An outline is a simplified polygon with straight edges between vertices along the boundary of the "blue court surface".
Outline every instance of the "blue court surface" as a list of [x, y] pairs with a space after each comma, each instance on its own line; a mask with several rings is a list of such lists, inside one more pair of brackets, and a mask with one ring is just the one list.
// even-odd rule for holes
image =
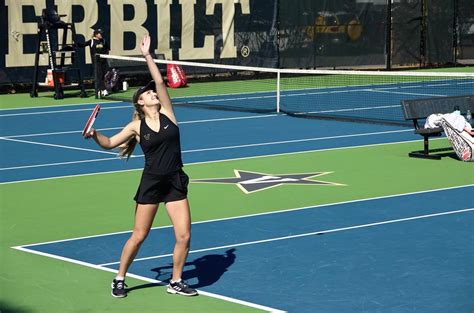
[[[290, 210], [282, 212], [203, 222], [193, 224], [193, 245], [182, 277], [203, 294], [216, 294], [272, 309], [291, 312], [414, 312], [414, 308], [420, 312], [470, 312], [472, 301], [472, 255], [474, 208], [463, 197], [474, 192], [473, 186], [449, 189]], [[131, 233], [126, 232], [17, 247], [19, 249], [97, 268], [118, 269], [121, 248]], [[171, 227], [153, 229], [130, 269], [130, 274], [149, 282], [166, 280], [170, 275], [172, 267], [173, 232]], [[445, 299], [432, 296], [440, 293], [439, 289], [448, 289]], [[131, 290], [143, 288], [147, 286], [135, 286]]]
[[[182, 152], [185, 164], [268, 155], [368, 145], [415, 140], [420, 140], [410, 128], [396, 126], [317, 120], [291, 117], [284, 114], [262, 114], [180, 107], [176, 107], [175, 112], [180, 123]], [[2, 126], [0, 137], [1, 148], [9, 152], [4, 154], [0, 161], [1, 174], [0, 183], [4, 183], [67, 176], [138, 169], [143, 166], [143, 156], [138, 146], [129, 163], [119, 159], [116, 152], [102, 150], [91, 140], [84, 140], [81, 135], [81, 128], [95, 105], [91, 104], [29, 109], [0, 110]], [[130, 104], [118, 102], [102, 105], [95, 127], [109, 136], [117, 132], [130, 121], [133, 111]]]

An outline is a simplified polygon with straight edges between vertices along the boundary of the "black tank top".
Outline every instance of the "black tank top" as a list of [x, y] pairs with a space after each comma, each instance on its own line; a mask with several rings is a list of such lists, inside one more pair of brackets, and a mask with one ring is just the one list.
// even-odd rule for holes
[[159, 175], [165, 175], [180, 170], [183, 166], [181, 157], [180, 136], [179, 129], [165, 114], [159, 114], [160, 124], [159, 132], [156, 132], [149, 127], [144, 119], [141, 120], [140, 131], [140, 144], [145, 156], [145, 163], [144, 172]]

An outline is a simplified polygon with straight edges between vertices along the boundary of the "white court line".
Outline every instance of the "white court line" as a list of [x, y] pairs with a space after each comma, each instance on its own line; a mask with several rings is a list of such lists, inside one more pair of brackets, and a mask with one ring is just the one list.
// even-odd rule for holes
[[[300, 234], [253, 241], [239, 243], [202, 249], [193, 250], [189, 251], [189, 254], [211, 251], [230, 248], [252, 245], [271, 242], [286, 240], [292, 239], [338, 232], [371, 227], [390, 224], [415, 220], [435, 217], [454, 214], [462, 213], [470, 211], [474, 211], [474, 208], [473, 208], [437, 213], [409, 217], [397, 219], [357, 225], [333, 229], [323, 230]], [[143, 261], [173, 256], [173, 253], [156, 256], [153, 256], [134, 259], [134, 262]], [[116, 262], [113, 262], [101, 264], [98, 266], [107, 266], [119, 264], [120, 260]]]
[[[7, 139], [14, 138], [19, 138], [36, 137], [41, 136], [60, 135], [70, 134], [81, 133], [82, 135], [82, 130], [75, 130], [73, 131], [66, 131], [56, 132], [40, 133], [36, 133], [20, 135], [2, 136], [4, 138], [9, 138]], [[111, 129], [115, 129], [117, 128], [113, 128]], [[105, 129], [100, 129], [103, 130]]]
[[10, 108], [0, 108], [0, 112], [3, 111], [24, 110], [44, 109], [47, 108], [65, 108], [73, 106], [83, 106], [100, 104], [104, 104], [121, 103], [125, 101], [118, 101], [104, 100], [96, 99], [100, 101], [85, 103], [65, 104], [58, 105], [52, 104], [53, 105], [39, 106], [30, 107]]
[[[468, 84], [474, 84], [474, 82], [453, 82], [443, 83], [441, 79], [439, 84], [434, 83], [429, 85], [415, 85], [416, 82], [408, 82], [408, 84], [414, 83], [405, 87], [403, 82], [396, 82], [387, 84], [379, 83], [374, 85], [380, 85], [380, 88], [366, 88], [371, 85], [364, 84], [360, 85], [342, 86], [319, 88], [309, 87], [311, 88], [303, 88], [288, 90], [283, 90], [281, 96], [294, 96], [303, 95], [326, 94], [341, 93], [380, 90], [394, 88], [420, 88], [431, 87], [448, 86]], [[226, 93], [228, 94], [214, 95], [202, 95], [178, 97], [173, 98], [177, 101], [180, 100], [185, 100], [189, 98], [214, 97], [224, 97], [238, 95], [242, 95], [242, 93]], [[67, 104], [56, 106], [57, 108], [74, 106], [98, 104], [122, 103], [126, 101], [105, 101], [101, 100], [96, 102], [75, 104]], [[53, 106], [39, 106], [37, 107], [10, 108], [0, 109], [0, 111], [15, 110], [30, 110], [47, 108], [51, 108]], [[318, 90], [318, 92], [311, 92], [295, 94], [283, 94], [288, 93], [307, 90]], [[271, 93], [275, 90], [271, 90], [267, 91], [260, 91], [248, 93], [249, 94]], [[275, 96], [258, 96], [256, 97], [247, 97], [241, 99], [245, 99], [256, 98], [254, 99], [273, 97]], [[47, 110], [42, 112], [23, 113], [25, 115], [49, 113]], [[336, 89], [339, 88], [350, 88], [347, 90], [340, 90], [324, 91], [324, 89]], [[20, 113], [16, 114], [0, 114], [0, 117], [4, 116], [23, 115]], [[128, 105], [126, 106], [119, 106], [114, 108], [129, 108], [132, 106]], [[389, 87], [381, 87], [393, 84], [401, 86]], [[70, 112], [68, 110], [56, 111], [56, 113]], [[228, 101], [228, 99], [224, 98], [223, 101]], [[218, 100], [209, 100], [212, 101], [220, 101]], [[104, 107], [105, 110], [108, 107]], [[357, 88], [355, 89], [350, 89], [351, 88]]]
[[[216, 160], [196, 162], [187, 163], [184, 165], [192, 165], [213, 163], [228, 162], [236, 161], [241, 160], [247, 160], [259, 158], [280, 156], [301, 154], [308, 153], [331, 151], [360, 148], [375, 147], [383, 145], [405, 144], [406, 143], [418, 142], [420, 140], [411, 140], [405, 141], [386, 143], [382, 143], [365, 145], [359, 145], [342, 147], [322, 149], [317, 149], [301, 151], [270, 154], [242, 157]], [[133, 171], [142, 170], [142, 166], [140, 168], [121, 170], [106, 171], [83, 174], [78, 174], [59, 176], [40, 178], [31, 179], [15, 181], [1, 182], [0, 181], [0, 185], [9, 184], [16, 184], [26, 182], [41, 181], [45, 180], [58, 179], [62, 179], [76, 177], [80, 177], [98, 175], [120, 173], [128, 172]], [[445, 138], [434, 138], [431, 140], [442, 140]]]
[[[74, 112], [85, 111], [89, 111], [93, 110], [90, 108], [81, 108], [79, 109], [58, 110], [52, 111], [31, 112], [18, 113], [0, 114], [0, 117], [23, 116], [28, 115], [37, 115], [48, 114], [65, 113]], [[133, 108], [129, 105], [125, 106], [121, 106], [107, 107], [101, 107], [101, 110], [118, 109], [122, 109], [126, 108], [130, 109]]]
[[105, 154], [110, 154], [115, 155], [118, 153], [99, 150], [81, 148], [69, 146], [60, 145], [37, 142], [15, 139], [0, 137], [0, 140], [4, 140], [9, 141], [24, 143], [37, 145], [48, 146], [59, 148], [76, 150], [92, 152], [100, 153]]
[[[427, 96], [431, 96], [448, 97], [445, 95], [437, 95], [418, 93], [406, 93], [391, 91], [383, 91], [386, 90], [390, 90], [404, 88], [410, 89], [411, 88], [420, 88], [426, 86], [405, 86], [403, 87], [392, 87], [370, 88], [366, 88], [347, 90], [320, 91], [314, 92], [301, 93], [293, 94], [282, 94], [281, 97], [287, 97], [300, 96], [313, 95], [336, 94], [342, 93], [361, 92], [382, 92], [392, 94], [405, 94], [414, 95]], [[370, 107], [369, 109], [375, 108], [376, 109], [381, 107]], [[400, 104], [394, 106], [400, 107]]]
[[[68, 104], [56, 105], [38, 106], [32, 107], [10, 108], [0, 108], [0, 112], [3, 111], [26, 110], [42, 109], [53, 108], [60, 108], [64, 107], [65, 108], [73, 106], [85, 106], [99, 104], [104, 104], [102, 105], [117, 103], [126, 103], [130, 102], [125, 100], [123, 101], [102, 100], [95, 102], [84, 103]], [[174, 97], [172, 101], [185, 100], [191, 98], [214, 97], [233, 96], [238, 95], [242, 95], [242, 93], [239, 92], [235, 93], [229, 93], [214, 95], [204, 95], [186, 96]], [[249, 93], [250, 94], [272, 93], [276, 91], [269, 91], [257, 91]], [[133, 108], [132, 104], [127, 104], [129, 105], [123, 107]], [[68, 112], [68, 110], [61, 110], [57, 112]], [[305, 89], [315, 89], [313, 88], [302, 88]], [[38, 113], [47, 112], [47, 111], [38, 112]], [[121, 108], [120, 106], [116, 108]]]
[[[405, 129], [403, 130], [388, 131], [380, 132], [364, 133], [347, 135], [343, 135], [323, 137], [317, 137], [311, 138], [280, 141], [262, 143], [228, 146], [218, 147], [187, 150], [183, 150], [182, 154], [201, 152], [217, 151], [222, 150], [240, 149], [244, 148], [276, 145], [297, 143], [306, 142], [326, 140], [333, 139], [379, 135], [413, 131], [410, 129]], [[69, 164], [75, 164], [75, 160], [70, 162], [63, 162], [42, 164], [21, 166], [0, 168], [0, 171], [5, 170], [41, 167], [53, 166]], [[107, 152], [107, 151], [84, 149], [79, 149], [82, 150], [106, 153], [117, 155], [117, 153]], [[30, 143], [34, 142], [23, 141], [14, 139], [8, 139], [12, 137], [0, 137], [0, 139]], [[112, 158], [108, 159], [97, 159], [97, 161], [110, 160], [121, 160], [121, 158]], [[142, 153], [138, 155], [132, 155], [131, 158], [145, 157]], [[78, 161], [76, 163], [93, 162], [93, 160], [84, 160], [82, 161]], [[59, 146], [60, 147], [73, 149], [75, 147]]]
[[[309, 206], [267, 212], [250, 214], [216, 219], [192, 222], [192, 225], [212, 223], [254, 217], [281, 214], [296, 211], [301, 211], [305, 210], [318, 209], [335, 206], [356, 203], [387, 199], [423, 194], [433, 193], [450, 190], [470, 187], [474, 187], [474, 183], [473, 184], [465, 185], [450, 187], [439, 188], [435, 189], [411, 192], [382, 196], [360, 199], [343, 201], [326, 204], [313, 205]], [[103, 234], [87, 236], [58, 240], [36, 243], [19, 246], [17, 247], [31, 247], [41, 245], [72, 241], [85, 239], [96, 238], [129, 233], [130, 235], [133, 231], [127, 230], [128, 231], [123, 231]], [[171, 225], [165, 226], [152, 227], [151, 230], [170, 228], [173, 226]], [[16, 246], [11, 248], [17, 248]]]
[[413, 131], [412, 129], [405, 129], [401, 130], [389, 131], [380, 132], [362, 133], [356, 134], [344, 135], [321, 137], [317, 137], [311, 138], [290, 140], [269, 142], [264, 143], [248, 144], [242, 145], [228, 146], [209, 148], [197, 149], [189, 150], [185, 150], [181, 153], [187, 153], [200, 152], [222, 150], [247, 148], [249, 147], [266, 146], [284, 144], [305, 142], [325, 140], [331, 139], [335, 139], [355, 137], [371, 136], [373, 135], [388, 134], [404, 132]]
[[[206, 103], [219, 102], [238, 101], [246, 100], [261, 99], [272, 98], [276, 98], [276, 95], [270, 95], [266, 96], [249, 96], [241, 97], [227, 98], [213, 99], [195, 100], [183, 102], [176, 102], [177, 104], [196, 103]], [[275, 109], [276, 111], [276, 107], [275, 105]]]
[[442, 97], [447, 97], [446, 95], [430, 94], [414, 93], [406, 92], [402, 92], [390, 91], [373, 89], [369, 89], [367, 90], [371, 92], [382, 93], [394, 94], [411, 95], [420, 95], [425, 96]]
[[[184, 121], [178, 123], [181, 124], [192, 124], [213, 122], [230, 121], [235, 120], [256, 119], [273, 117], [277, 117], [286, 116], [286, 114], [279, 113], [281, 114], [258, 115], [224, 118], [208, 119], [200, 120], [196, 120]], [[59, 135], [67, 134], [82, 133], [82, 130], [75, 130], [73, 131], [50, 132], [46, 133], [37, 133], [20, 135], [2, 136], [4, 138], [19, 138], [40, 136]], [[122, 129], [125, 125], [124, 126], [107, 128], [100, 128], [96, 129], [100, 131], [119, 130]]]
[[399, 105], [385, 105], [387, 106], [369, 107], [359, 107], [355, 108], [335, 109], [331, 110], [315, 111], [304, 112], [292, 113], [295, 115], [313, 114], [322, 113], [330, 113], [347, 112], [362, 111], [366, 110], [379, 109], [398, 108], [401, 106]]
[[[18, 250], [59, 260], [95, 269], [113, 273], [118, 273], [118, 270], [116, 270], [77, 260], [69, 258], [59, 256], [47, 253], [41, 252], [19, 246], [11, 248]], [[262, 310], [273, 313], [284, 313], [285, 311], [280, 310], [266, 306], [261, 305], [238, 299], [220, 295], [200, 290], [198, 290], [199, 294], [202, 295], [242, 305]], [[135, 279], [147, 282], [159, 284], [165, 287], [165, 284], [161, 281], [138, 275], [131, 273], [127, 273], [127, 277], [135, 278]]]
[[[119, 156], [112, 158], [107, 158], [95, 159], [78, 161], [62, 162], [43, 164], [32, 165], [20, 166], [12, 167], [0, 168], [0, 171], [11, 170], [23, 169], [32, 168], [46, 167], [55, 166], [68, 165], [72, 165], [86, 163], [99, 162], [103, 161], [118, 160], [122, 160]], [[130, 156], [132, 157], [130, 158], [134, 157], [136, 156]]]
[[[220, 102], [237, 101], [257, 99], [276, 98], [276, 95], [261, 95], [251, 96], [255, 93], [248, 93], [250, 96], [241, 96], [245, 94], [240, 93], [235, 95], [241, 95], [240, 97], [236, 97], [224, 98], [230, 95], [196, 96], [192, 96], [192, 98], [197, 98], [210, 97], [215, 98], [224, 96], [223, 98], [211, 99], [196, 100], [186, 101], [187, 97], [179, 97], [175, 98], [175, 102], [178, 106], [180, 104], [180, 100], [184, 100], [183, 103], [201, 103]], [[282, 92], [281, 97], [289, 97], [313, 95], [318, 95], [333, 94], [357, 92], [366, 91], [374, 91], [374, 89], [363, 88], [359, 89], [339, 90], [334, 90], [326, 91], [323, 89], [316, 89], [312, 88], [311, 90], [317, 90], [313, 92], [291, 93], [299, 90], [290, 90]], [[82, 111], [89, 111], [91, 108], [82, 108], [80, 109], [58, 110], [52, 111], [30, 112], [20, 113], [0, 114], [0, 117], [18, 116], [29, 115], [36, 115], [58, 113], [64, 113]], [[116, 109], [131, 108], [130, 104], [125, 106], [103, 107], [103, 109]], [[268, 91], [266, 92], [259, 92], [262, 93], [272, 93], [272, 91]], [[309, 89], [301, 89], [303, 90], [307, 90]]]
[[217, 118], [213, 119], [195, 120], [178, 122], [178, 124], [189, 124], [202, 123], [213, 122], [228, 121], [235, 120], [254, 119], [265, 118], [276, 117], [280, 117], [287, 116], [287, 114], [281, 113], [273, 113], [275, 114], [259, 115], [247, 116], [235, 117]]

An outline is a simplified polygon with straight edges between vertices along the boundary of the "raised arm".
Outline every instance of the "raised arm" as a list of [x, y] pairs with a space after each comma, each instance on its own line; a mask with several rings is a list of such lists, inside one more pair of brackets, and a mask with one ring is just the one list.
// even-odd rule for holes
[[177, 123], [176, 119], [173, 112], [172, 103], [162, 76], [160, 72], [149, 51], [150, 47], [151, 39], [148, 34], [143, 37], [141, 43], [140, 48], [143, 55], [145, 57], [148, 68], [153, 80], [155, 81], [158, 98], [166, 115], [176, 123]]

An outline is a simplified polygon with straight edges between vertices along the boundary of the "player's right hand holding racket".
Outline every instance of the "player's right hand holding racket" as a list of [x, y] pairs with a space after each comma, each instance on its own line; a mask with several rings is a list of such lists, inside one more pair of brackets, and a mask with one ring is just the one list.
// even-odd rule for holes
[[83, 137], [87, 139], [92, 137], [94, 134], [95, 130], [92, 128], [95, 121], [101, 108], [99, 104], [97, 104], [88, 119], [83, 129], [82, 133]]

